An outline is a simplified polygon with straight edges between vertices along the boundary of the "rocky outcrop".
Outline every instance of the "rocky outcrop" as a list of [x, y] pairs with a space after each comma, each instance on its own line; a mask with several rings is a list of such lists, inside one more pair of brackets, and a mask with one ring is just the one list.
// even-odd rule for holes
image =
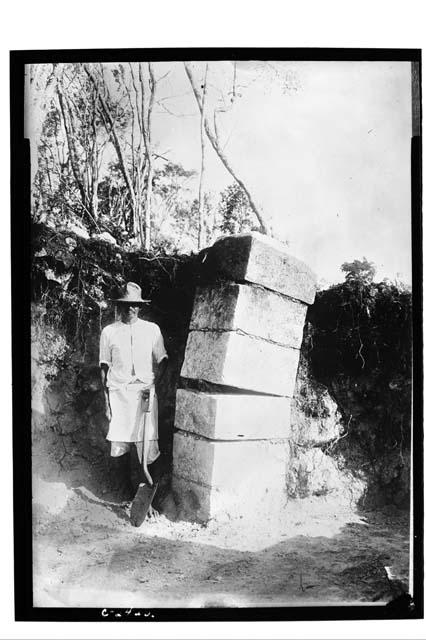
[[356, 504], [365, 491], [366, 483], [363, 477], [357, 477], [342, 465], [342, 460], [336, 454], [336, 446], [342, 438], [346, 438], [344, 419], [341, 412], [326, 387], [316, 382], [310, 375], [306, 359], [302, 356], [299, 369], [295, 392], [291, 408], [291, 447], [287, 478], [288, 493], [290, 498], [307, 498], [313, 496], [333, 497], [340, 500], [342, 504]]

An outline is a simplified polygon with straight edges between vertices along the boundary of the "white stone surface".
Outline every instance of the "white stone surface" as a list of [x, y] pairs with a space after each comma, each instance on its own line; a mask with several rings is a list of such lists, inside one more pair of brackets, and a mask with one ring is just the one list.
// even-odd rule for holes
[[185, 354], [185, 359], [180, 375], [187, 378], [204, 380], [214, 383], [264, 393], [292, 397], [295, 383], [300, 352], [296, 349], [283, 347], [259, 339], [233, 332], [213, 332], [191, 331], [188, 337]]
[[117, 245], [117, 242], [115, 238], [108, 232], [104, 231], [105, 232], [98, 233], [91, 235], [92, 239], [100, 240], [106, 242], [110, 244]]
[[285, 470], [288, 453], [288, 440], [232, 441], [213, 441], [185, 432], [178, 431], [174, 434], [173, 453], [173, 469], [175, 475], [194, 481], [206, 486], [220, 488], [231, 486], [235, 487], [246, 484], [249, 477], [256, 482], [262, 479], [272, 483], [274, 477], [282, 476]]
[[264, 236], [257, 234], [242, 234], [221, 238], [208, 249], [204, 265], [205, 271], [211, 275], [215, 274], [232, 281], [246, 281], [256, 283], [309, 304], [313, 303], [316, 290], [316, 277], [312, 270], [304, 263], [285, 252], [285, 246]]
[[214, 442], [188, 434], [177, 432], [174, 439], [172, 488], [178, 500], [181, 516], [199, 522], [206, 522], [212, 518], [233, 520], [238, 517], [244, 519], [246, 524], [254, 517], [276, 513], [277, 517], [286, 504], [286, 475], [289, 456], [289, 446], [286, 440], [274, 441]]
[[275, 292], [266, 290], [260, 286], [229, 283], [218, 285], [199, 287], [196, 292], [190, 326], [190, 330], [202, 330], [206, 329], [223, 330], [238, 330], [251, 335], [296, 348], [300, 348], [305, 320], [307, 305], [303, 303], [285, 297]]
[[251, 483], [248, 488], [236, 489], [230, 485], [221, 489], [205, 487], [197, 483], [173, 476], [172, 481], [172, 487], [179, 506], [180, 517], [191, 522], [196, 522], [205, 524], [211, 521], [215, 521], [232, 524], [237, 522], [242, 536], [246, 530], [250, 532], [253, 526], [253, 519], [265, 520], [269, 525], [282, 519], [287, 500], [284, 482], [281, 478], [281, 486], [277, 486], [272, 490], [263, 482]]
[[68, 489], [64, 483], [56, 482], [48, 482], [37, 476], [33, 476], [33, 484], [32, 489], [33, 501], [33, 505], [43, 506], [50, 514], [58, 514], [63, 510], [67, 503], [72, 492]]
[[291, 399], [284, 397], [238, 394], [214, 394], [182, 389], [178, 389], [176, 400], [175, 427], [179, 429], [197, 434], [210, 439], [237, 440], [242, 440], [276, 438], [286, 438], [290, 436], [290, 411]]

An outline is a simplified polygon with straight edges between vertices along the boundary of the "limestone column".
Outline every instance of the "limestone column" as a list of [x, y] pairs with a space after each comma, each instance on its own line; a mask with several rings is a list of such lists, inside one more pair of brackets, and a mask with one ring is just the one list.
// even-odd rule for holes
[[[306, 265], [285, 253], [281, 244], [264, 236], [252, 234], [222, 238], [206, 251], [203, 264], [205, 276], [210, 283], [197, 288], [181, 376], [186, 379], [186, 387], [177, 390], [174, 443], [172, 486], [184, 518], [205, 523], [211, 519], [222, 520], [238, 518], [242, 525], [254, 517], [279, 517], [286, 502], [286, 478], [290, 430], [290, 405], [294, 389], [307, 306], [313, 302], [315, 295], [315, 276]], [[210, 384], [214, 392], [201, 392], [196, 381]]]

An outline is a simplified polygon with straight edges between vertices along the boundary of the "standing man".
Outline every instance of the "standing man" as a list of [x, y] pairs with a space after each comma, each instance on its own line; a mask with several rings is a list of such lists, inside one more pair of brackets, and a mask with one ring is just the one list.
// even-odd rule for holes
[[[139, 308], [151, 302], [142, 298], [141, 289], [136, 283], [128, 282], [124, 296], [115, 300], [119, 319], [102, 330], [100, 341], [100, 353], [99, 360], [106, 405], [106, 414], [110, 422], [107, 438], [111, 443], [111, 455], [116, 487], [122, 500], [133, 500], [131, 510], [131, 521], [134, 526], [140, 526], [151, 509], [151, 503], [158, 485], [158, 459], [160, 455], [158, 443], [158, 406], [155, 388], [164, 373], [167, 363], [167, 356], [161, 332], [157, 324], [138, 318]], [[135, 444], [141, 468], [138, 490], [135, 496], [132, 488], [130, 473], [130, 446]]]

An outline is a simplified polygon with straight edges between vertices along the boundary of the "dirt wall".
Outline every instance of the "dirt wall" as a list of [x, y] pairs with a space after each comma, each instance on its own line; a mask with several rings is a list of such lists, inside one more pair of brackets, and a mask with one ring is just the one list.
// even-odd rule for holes
[[144, 297], [153, 301], [144, 317], [160, 325], [169, 357], [169, 365], [158, 389], [160, 446], [167, 459], [171, 458], [175, 396], [198, 275], [196, 258], [186, 256], [156, 256], [142, 252], [127, 253], [106, 242], [83, 239], [67, 231], [55, 231], [40, 225], [34, 225], [32, 237], [33, 260], [32, 271], [32, 407], [33, 469], [46, 479], [64, 481], [71, 485], [85, 483], [93, 489], [108, 482], [109, 472], [108, 446], [105, 440], [107, 430], [98, 364], [99, 339], [102, 328], [114, 320], [114, 310], [108, 299], [118, 294], [128, 280], [141, 283]]
[[[405, 288], [389, 282], [375, 283], [354, 279], [317, 293], [315, 304], [308, 311], [302, 350], [304, 363], [299, 371], [299, 390], [295, 396], [293, 423], [305, 425], [307, 438], [312, 414], [317, 416], [314, 422], [331, 425], [325, 416], [334, 416], [339, 426], [338, 433], [331, 428], [327, 443], [317, 439], [315, 462], [311, 460], [311, 481], [319, 472], [321, 460], [330, 472], [330, 488], [337, 477], [350, 487], [355, 487], [358, 504], [368, 509], [390, 504], [408, 508], [410, 492], [411, 400], [411, 366], [412, 330], [411, 293]], [[312, 459], [313, 449], [307, 452], [306, 447], [300, 451]]]
[[[160, 408], [159, 425], [160, 445], [170, 469], [176, 395], [196, 286], [203, 282], [202, 256], [156, 256], [142, 252], [126, 253], [108, 242], [82, 239], [69, 232], [33, 225], [32, 312], [32, 338], [33, 470], [42, 478], [75, 486], [84, 485], [96, 492], [108, 484], [109, 472], [108, 446], [105, 440], [107, 429], [97, 361], [100, 330], [113, 320], [113, 307], [107, 303], [129, 279], [140, 283], [145, 297], [153, 299], [147, 317], [161, 327], [169, 357], [169, 366], [158, 391]], [[337, 346], [344, 354], [336, 360], [336, 345], [331, 343], [340, 311], [327, 306], [334, 293], [320, 292], [308, 316], [292, 411], [291, 463], [288, 472], [288, 491], [291, 498], [337, 496], [365, 506], [392, 503], [402, 506], [407, 505], [409, 481], [409, 445], [410, 403], [406, 400], [410, 382], [406, 370], [389, 369], [389, 362], [398, 361], [397, 349], [406, 350], [407, 340], [387, 348], [383, 366], [352, 368], [352, 359], [358, 360], [350, 344]], [[349, 329], [342, 322], [344, 335]], [[329, 367], [337, 360], [340, 366]]]

